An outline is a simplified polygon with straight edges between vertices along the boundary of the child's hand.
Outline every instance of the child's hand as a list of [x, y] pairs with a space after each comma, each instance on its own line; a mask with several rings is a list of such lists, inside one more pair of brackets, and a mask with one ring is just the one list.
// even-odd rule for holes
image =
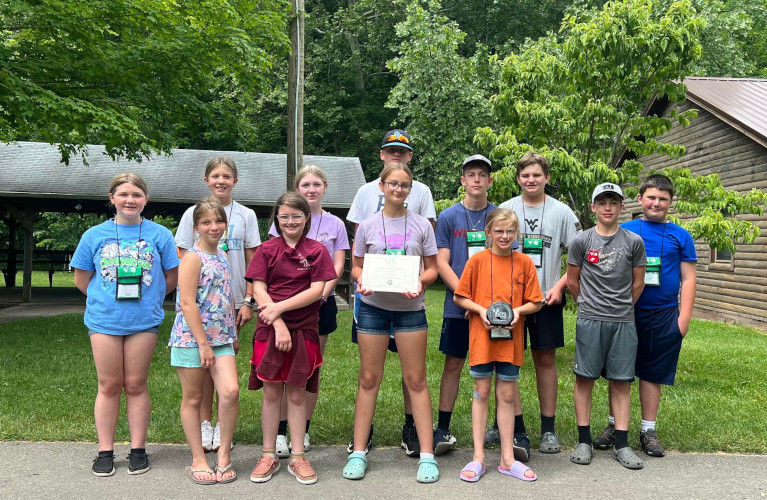
[[236, 326], [239, 328], [243, 326], [251, 320], [254, 314], [252, 308], [247, 306], [243, 305], [240, 309], [237, 315], [236, 322]]
[[215, 354], [208, 343], [199, 346], [200, 362], [202, 367], [207, 368], [213, 367], [215, 364]]
[[549, 305], [558, 304], [562, 302], [563, 291], [557, 287], [554, 287], [548, 291], [545, 296], [545, 304]]
[[513, 330], [514, 327], [517, 323], [520, 317], [520, 315], [518, 309], [513, 309], [513, 319], [510, 324], [505, 327], [508, 330]]
[[266, 303], [258, 306], [259, 310], [258, 318], [268, 325], [272, 325], [281, 315], [283, 311], [279, 303]]
[[422, 284], [419, 280], [418, 285], [417, 292], [415, 293], [407, 291], [403, 292], [402, 291], [402, 295], [409, 299], [414, 299], [418, 297], [424, 292]]
[[357, 280], [356, 282], [357, 292], [364, 296], [368, 296], [372, 294], [374, 292], [371, 290], [366, 289], [362, 287], [361, 275]]
[[490, 331], [493, 327], [487, 318], [487, 309], [485, 308], [481, 308], [479, 315], [485, 327]]
[[292, 342], [289, 330], [284, 325], [275, 326], [275, 346], [278, 350], [286, 352], [292, 350]]
[[235, 339], [233, 343], [233, 348], [236, 356], [238, 354], [240, 346], [239, 343], [239, 338], [237, 339]]

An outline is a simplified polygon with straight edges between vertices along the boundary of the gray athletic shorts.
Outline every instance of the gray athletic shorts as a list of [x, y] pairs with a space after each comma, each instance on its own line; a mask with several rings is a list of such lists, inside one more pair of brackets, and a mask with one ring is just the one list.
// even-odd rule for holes
[[633, 382], [638, 342], [636, 328], [634, 322], [615, 322], [585, 319], [578, 318], [576, 324], [576, 344], [574, 373], [580, 377], [595, 380], [604, 375], [607, 379], [622, 382]]

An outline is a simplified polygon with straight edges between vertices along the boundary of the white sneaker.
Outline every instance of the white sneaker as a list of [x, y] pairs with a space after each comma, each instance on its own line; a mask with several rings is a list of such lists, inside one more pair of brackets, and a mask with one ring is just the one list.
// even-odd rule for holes
[[310, 440], [308, 432], [306, 432], [304, 438], [304, 451], [309, 451], [310, 447]]
[[[213, 430], [212, 450], [217, 452], [220, 447], [221, 442], [220, 435], [220, 425], [218, 422], [216, 426]], [[233, 441], [230, 444], [230, 450], [233, 449]]]
[[214, 432], [210, 422], [206, 420], [202, 422], [201, 427], [201, 436], [202, 446], [205, 452], [210, 452], [213, 448]]
[[290, 451], [288, 447], [287, 438], [285, 435], [278, 435], [276, 441], [276, 453], [279, 458], [286, 458], [290, 456]]

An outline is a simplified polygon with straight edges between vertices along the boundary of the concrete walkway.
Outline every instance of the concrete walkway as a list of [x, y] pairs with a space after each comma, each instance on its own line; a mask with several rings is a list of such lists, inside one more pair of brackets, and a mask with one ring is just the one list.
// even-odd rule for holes
[[[487, 457], [488, 472], [478, 483], [470, 484], [459, 480], [459, 471], [471, 458], [472, 452], [464, 448], [439, 457], [441, 478], [436, 484], [424, 485], [415, 481], [417, 460], [406, 457], [400, 448], [371, 449], [367, 476], [362, 481], [350, 481], [342, 478], [341, 472], [347, 456], [344, 447], [313, 447], [307, 455], [320, 478], [316, 485], [302, 486], [288, 473], [286, 460], [281, 460], [281, 468], [267, 484], [254, 484], [248, 479], [261, 447], [240, 445], [232, 451], [233, 464], [239, 476], [232, 484], [205, 486], [192, 484], [184, 475], [184, 467], [190, 464], [191, 457], [186, 447], [178, 445], [148, 445], [152, 470], [143, 475], [128, 476], [126, 455], [130, 452], [126, 445], [116, 446], [115, 476], [100, 479], [92, 474], [90, 468], [97, 449], [96, 444], [5, 442], [0, 444], [0, 498], [16, 499], [23, 498], [152, 498], [268, 498], [373, 498], [377, 500], [412, 498], [446, 499], [459, 498], [533, 498], [560, 499], [583, 498], [658, 499], [718, 499], [725, 498], [762, 499], [767, 495], [767, 455], [707, 455], [672, 453], [661, 459], [645, 457], [645, 469], [638, 471], [625, 470], [612, 457], [612, 452], [596, 452], [592, 465], [582, 466], [569, 463], [569, 453], [547, 456], [534, 451], [529, 464], [538, 474], [538, 480], [529, 484], [500, 474], [495, 470], [499, 459], [499, 450], [488, 450]], [[208, 458], [212, 466], [216, 456], [209, 453]]]

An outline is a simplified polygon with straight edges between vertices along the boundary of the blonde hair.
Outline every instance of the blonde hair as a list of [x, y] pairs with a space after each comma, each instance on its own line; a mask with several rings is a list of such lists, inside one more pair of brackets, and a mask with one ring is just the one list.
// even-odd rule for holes
[[110, 183], [109, 190], [109, 194], [114, 194], [117, 188], [124, 183], [129, 183], [143, 191], [146, 196], [148, 196], [148, 188], [146, 183], [140, 175], [133, 173], [123, 173], [114, 177]]
[[518, 217], [514, 211], [506, 208], [497, 208], [488, 215], [486, 222], [486, 231], [489, 235], [494, 225], [505, 222], [512, 226], [515, 230], [519, 230], [519, 221]]
[[211, 212], [212, 212], [218, 217], [228, 223], [226, 212], [223, 205], [215, 198], [211, 196], [197, 202], [193, 210], [193, 224], [196, 228], [203, 216]]
[[301, 211], [305, 215], [306, 221], [303, 231], [303, 236], [307, 235], [310, 227], [311, 217], [311, 213], [309, 205], [306, 199], [295, 191], [287, 191], [278, 198], [272, 211], [271, 222], [273, 223], [278, 234], [282, 237], [282, 230], [277, 219], [279, 208], [284, 205]]
[[205, 177], [208, 177], [213, 170], [221, 166], [227, 167], [232, 173], [236, 180], [238, 176], [237, 168], [234, 161], [227, 157], [215, 157], [208, 162], [206, 166], [205, 173]]
[[315, 165], [306, 165], [297, 172], [295, 179], [294, 186], [297, 189], [301, 180], [308, 175], [313, 175], [320, 179], [327, 187], [327, 179], [326, 175], [322, 169]]
[[380, 175], [380, 181], [383, 182], [394, 172], [398, 170], [403, 170], [410, 178], [412, 182], [413, 179], [413, 175], [411, 170], [406, 163], [402, 162], [397, 162], [391, 161], [385, 163]]

